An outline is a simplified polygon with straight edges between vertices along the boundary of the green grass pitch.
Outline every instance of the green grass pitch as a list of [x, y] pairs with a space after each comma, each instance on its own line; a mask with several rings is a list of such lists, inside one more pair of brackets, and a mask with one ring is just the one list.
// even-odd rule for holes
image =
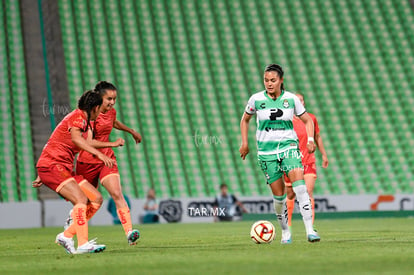
[[280, 230], [276, 220], [272, 220], [277, 229], [276, 240], [271, 244], [256, 245], [250, 240], [249, 233], [252, 222], [213, 223], [209, 224], [161, 224], [136, 226], [141, 232], [140, 242], [135, 246], [128, 246], [126, 239], [120, 226], [90, 226], [90, 238], [98, 237], [98, 242], [106, 244], [108, 248], [101, 254], [72, 255], [66, 254], [62, 248], [54, 243], [55, 237], [63, 228], [51, 228], [8, 230], [0, 230], [0, 274], [117, 274], [290, 274], [414, 274], [414, 218], [370, 218], [362, 219], [317, 220], [316, 225], [322, 239], [321, 243], [310, 243], [306, 241], [303, 225], [300, 220], [293, 220], [293, 243], [289, 245], [280, 245]]

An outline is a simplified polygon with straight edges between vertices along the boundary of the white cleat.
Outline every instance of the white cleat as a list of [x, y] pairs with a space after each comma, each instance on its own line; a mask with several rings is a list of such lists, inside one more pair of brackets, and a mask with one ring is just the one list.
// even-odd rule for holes
[[94, 239], [90, 241], [77, 248], [76, 254], [96, 253], [98, 253], [102, 252], [106, 249], [106, 245], [96, 244], [95, 240], [97, 239]]
[[281, 244], [290, 244], [292, 243], [292, 239], [290, 230], [285, 230], [287, 231], [282, 232]]
[[320, 242], [321, 239], [319, 235], [314, 231], [307, 235], [307, 238], [309, 242]]
[[74, 246], [74, 242], [72, 238], [68, 238], [64, 236], [63, 232], [57, 235], [56, 238], [55, 242], [61, 246], [64, 247], [65, 251], [69, 254], [75, 254], [76, 252], [76, 250]]

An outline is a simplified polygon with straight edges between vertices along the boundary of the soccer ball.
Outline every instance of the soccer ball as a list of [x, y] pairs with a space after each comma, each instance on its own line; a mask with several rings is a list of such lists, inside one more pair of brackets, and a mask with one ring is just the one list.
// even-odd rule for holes
[[266, 243], [270, 243], [274, 240], [275, 236], [275, 228], [271, 222], [265, 220], [261, 220], [254, 223], [251, 228], [250, 234], [252, 241], [258, 244]]

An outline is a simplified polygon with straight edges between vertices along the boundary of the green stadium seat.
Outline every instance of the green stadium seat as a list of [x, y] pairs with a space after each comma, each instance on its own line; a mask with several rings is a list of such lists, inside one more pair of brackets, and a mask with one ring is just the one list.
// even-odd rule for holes
[[[59, 4], [66, 62], [72, 102], [99, 77], [117, 83], [120, 91], [117, 107], [119, 119], [141, 131], [144, 142], [136, 147], [129, 138], [127, 150], [118, 150], [121, 174], [127, 183], [126, 190], [141, 198], [148, 188], [154, 186], [159, 197], [211, 196], [217, 192], [219, 183], [228, 183], [232, 192], [241, 195], [269, 195], [261, 172], [256, 163], [255, 151], [254, 122], [249, 133], [251, 154], [244, 163], [238, 156], [240, 138], [239, 121], [247, 100], [253, 92], [263, 89], [262, 72], [265, 65], [273, 62], [282, 64], [286, 71], [285, 84], [288, 90], [305, 92], [308, 110], [317, 115], [331, 163], [328, 169], [319, 169], [319, 180], [314, 194], [362, 194], [412, 192], [413, 187], [408, 180], [412, 173], [413, 158], [403, 152], [409, 151], [414, 139], [408, 119], [414, 102], [411, 91], [414, 87], [411, 77], [413, 58], [413, 12], [407, 1], [325, 1], [321, 0], [301, 1], [189, 1], [123, 1], [122, 6], [116, 1], [80, 1], [75, 3], [63, 0]], [[196, 134], [202, 137], [223, 137], [223, 144], [196, 144]], [[89, 43], [85, 50], [78, 48], [78, 43]], [[401, 148], [401, 152], [394, 157], [395, 148]], [[387, 180], [392, 174], [398, 181]], [[114, 137], [128, 137], [117, 132]], [[274, 17], [274, 10], [278, 10], [280, 16]], [[398, 168], [405, 165], [406, 170]]]
[[31, 187], [30, 183], [35, 177], [34, 163], [30, 123], [29, 107], [23, 47], [22, 29], [20, 17], [20, 9], [18, 1], [6, 1], [0, 8], [0, 20], [5, 23], [0, 28], [0, 56], [2, 63], [0, 66], [0, 83], [3, 90], [2, 97], [2, 120], [1, 151], [2, 159], [0, 163], [1, 172], [0, 187], [1, 191], [0, 198], [0, 202], [28, 201], [37, 199], [37, 195]]

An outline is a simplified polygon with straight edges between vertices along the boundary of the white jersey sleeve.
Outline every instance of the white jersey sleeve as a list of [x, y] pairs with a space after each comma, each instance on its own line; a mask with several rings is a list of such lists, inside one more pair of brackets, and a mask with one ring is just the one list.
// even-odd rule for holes
[[255, 100], [254, 96], [251, 96], [246, 106], [245, 111], [247, 114], [252, 115], [256, 114], [256, 110], [257, 112], [255, 105]]
[[296, 95], [293, 96], [295, 104], [294, 111], [295, 115], [299, 116], [303, 115], [306, 111], [305, 107], [303, 105], [299, 99]]

